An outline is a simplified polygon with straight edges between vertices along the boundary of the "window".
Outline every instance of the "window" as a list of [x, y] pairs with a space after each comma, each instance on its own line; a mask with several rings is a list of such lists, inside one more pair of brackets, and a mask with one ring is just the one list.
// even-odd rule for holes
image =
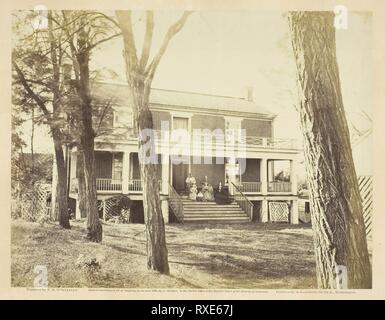
[[173, 117], [173, 128], [174, 130], [181, 129], [188, 131], [189, 127], [189, 118], [179, 117]]
[[128, 127], [128, 128], [132, 128], [133, 126], [133, 115], [132, 111], [122, 110], [116, 110], [115, 112], [114, 110], [113, 126], [117, 128]]
[[230, 117], [226, 117], [225, 120], [225, 121], [226, 140], [231, 142], [234, 138], [236, 140], [240, 138], [241, 137], [240, 133], [241, 127], [241, 118]]
[[121, 153], [115, 154], [117, 153], [113, 153], [112, 156], [112, 179], [115, 180], [122, 180], [123, 162], [122, 155]]

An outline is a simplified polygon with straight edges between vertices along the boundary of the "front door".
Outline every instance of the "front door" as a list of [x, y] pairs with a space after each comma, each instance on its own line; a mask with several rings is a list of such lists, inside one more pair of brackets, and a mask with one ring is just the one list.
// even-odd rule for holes
[[185, 182], [188, 175], [188, 168], [189, 168], [188, 164], [182, 164], [184, 163], [180, 164], [173, 164], [172, 169], [172, 184], [175, 190], [179, 193], [181, 193], [185, 191], [186, 187]]
[[[185, 181], [188, 175], [189, 166], [185, 161], [184, 163], [178, 164], [173, 164], [172, 167], [172, 184], [175, 190], [179, 193], [185, 192], [186, 186]], [[189, 118], [183, 117], [173, 116], [172, 130], [184, 130], [188, 132], [189, 132]], [[176, 156], [180, 156], [182, 155], [178, 155]]]

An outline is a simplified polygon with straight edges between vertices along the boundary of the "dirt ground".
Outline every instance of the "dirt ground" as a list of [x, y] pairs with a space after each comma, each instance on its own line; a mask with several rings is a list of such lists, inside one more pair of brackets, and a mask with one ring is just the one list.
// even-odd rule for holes
[[[146, 253], [144, 225], [140, 224], [114, 225], [104, 224], [104, 238], [101, 244], [90, 243], [85, 239], [84, 222], [72, 221], [72, 230], [64, 230], [53, 224], [42, 225], [17, 220], [12, 222], [12, 263], [11, 268], [12, 286], [33, 287], [34, 268], [37, 264], [47, 266], [49, 287], [88, 287], [111, 288], [168, 288], [237, 289], [316, 288], [314, 253], [311, 228], [307, 225], [294, 226], [285, 224], [247, 224], [225, 225], [214, 224], [206, 225], [187, 224], [183, 225], [171, 224], [166, 226], [170, 268], [170, 277], [146, 270]], [[100, 269], [81, 268], [77, 263], [81, 257], [96, 257], [100, 264]]]

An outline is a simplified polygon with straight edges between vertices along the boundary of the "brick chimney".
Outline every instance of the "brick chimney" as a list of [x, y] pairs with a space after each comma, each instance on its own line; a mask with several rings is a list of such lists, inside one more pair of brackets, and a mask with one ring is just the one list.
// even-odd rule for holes
[[254, 100], [254, 96], [253, 87], [251, 86], [249, 86], [246, 88], [247, 92], [247, 100], [251, 102], [255, 101]]

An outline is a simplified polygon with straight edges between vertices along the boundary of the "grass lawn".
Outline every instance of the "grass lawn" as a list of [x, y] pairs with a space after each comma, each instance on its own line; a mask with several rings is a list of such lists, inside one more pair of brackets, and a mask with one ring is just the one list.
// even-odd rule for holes
[[[170, 268], [171, 276], [160, 275], [146, 269], [146, 253], [144, 225], [140, 224], [115, 225], [103, 224], [104, 234], [102, 244], [86, 242], [83, 222], [73, 221], [71, 230], [64, 230], [53, 224], [43, 225], [16, 220], [12, 222], [12, 286], [32, 287], [35, 275], [33, 271], [36, 265], [47, 265], [49, 286], [54, 287], [147, 288], [184, 288], [231, 289], [316, 288], [314, 253], [312, 239], [312, 232], [309, 226], [295, 226], [284, 224], [195, 225], [191, 224], [166, 226]], [[85, 256], [97, 257], [101, 262], [101, 269], [91, 272], [80, 268], [75, 264], [81, 254]]]

